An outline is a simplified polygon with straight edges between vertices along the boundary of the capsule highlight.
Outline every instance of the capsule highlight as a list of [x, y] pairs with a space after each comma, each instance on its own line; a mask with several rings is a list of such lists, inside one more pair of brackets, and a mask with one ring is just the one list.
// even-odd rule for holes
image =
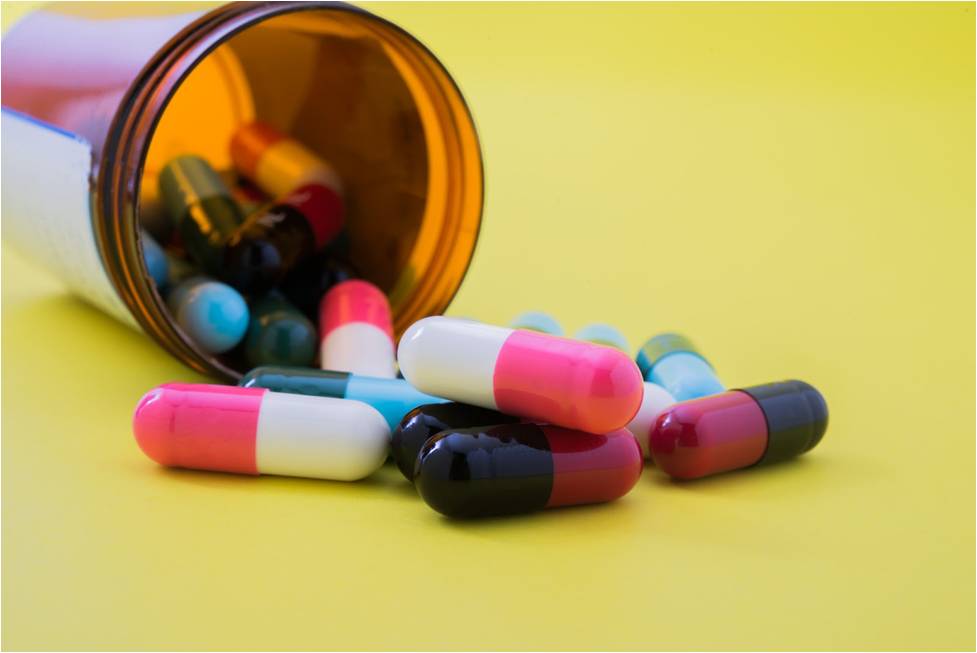
[[239, 382], [238, 386], [265, 388], [273, 391], [307, 395], [350, 399], [363, 402], [373, 407], [384, 417], [390, 429], [395, 429], [405, 416], [418, 406], [447, 401], [415, 390], [405, 379], [379, 378], [352, 374], [348, 372], [314, 369], [299, 367], [265, 366], [256, 368], [245, 374]]
[[625, 427], [636, 413], [642, 400], [643, 382], [637, 366], [628, 356], [612, 348], [530, 331], [518, 330], [444, 317], [428, 317], [413, 324], [402, 337], [398, 351], [398, 358], [402, 374], [412, 385], [427, 393], [525, 418], [594, 433], [605, 433]]
[[321, 299], [319, 324], [320, 336], [320, 365], [322, 369], [350, 372], [355, 374], [385, 378], [395, 378], [397, 373], [394, 347], [391, 310], [386, 296], [377, 286], [362, 280], [349, 280], [336, 285]]
[[620, 498], [632, 489], [641, 475], [643, 463], [639, 447], [631, 433], [624, 428], [601, 436], [557, 427], [532, 424], [509, 424], [443, 432], [430, 439], [422, 449], [415, 467], [414, 482], [419, 494], [430, 507], [449, 517], [468, 518], [528, 512], [554, 507], [606, 502]]
[[464, 429], [480, 426], [519, 423], [520, 419], [497, 411], [457, 402], [448, 402], [435, 404], [419, 405], [404, 415], [402, 421], [394, 427], [391, 438], [391, 454], [400, 471], [408, 481], [413, 482], [414, 468], [421, 449], [430, 438], [442, 431]]
[[678, 402], [724, 392], [726, 388], [717, 376], [711, 365], [685, 336], [666, 332], [648, 340], [639, 351], [636, 360], [645, 379], [664, 387]]
[[140, 401], [133, 416], [133, 432], [140, 447], [149, 458], [164, 466], [245, 474], [269, 474], [352, 481], [366, 477], [381, 466], [386, 456], [389, 434], [385, 421], [374, 409], [360, 402], [271, 392], [265, 389], [215, 385], [165, 384], [150, 391]]
[[739, 389], [676, 404], [660, 415], [650, 433], [649, 448], [655, 464], [670, 476], [680, 479], [693, 479], [742, 468], [779, 462], [802, 454], [814, 448], [821, 440], [827, 428], [828, 410], [823, 396], [814, 388], [805, 382], [793, 380]]

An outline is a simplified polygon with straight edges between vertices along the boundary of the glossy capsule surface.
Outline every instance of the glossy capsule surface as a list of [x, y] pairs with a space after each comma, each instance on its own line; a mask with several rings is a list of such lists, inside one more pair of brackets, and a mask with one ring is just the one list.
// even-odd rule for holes
[[424, 444], [432, 437], [442, 431], [464, 429], [480, 426], [518, 423], [520, 419], [497, 411], [456, 402], [419, 405], [404, 415], [402, 421], [392, 430], [391, 443], [391, 455], [406, 480], [413, 481], [413, 475], [418, 456]]
[[210, 353], [223, 353], [235, 347], [244, 337], [249, 325], [250, 315], [246, 301], [236, 290], [227, 285], [202, 276], [192, 276], [174, 286], [167, 297], [167, 305], [177, 324], [198, 347]]
[[545, 508], [612, 501], [632, 490], [641, 475], [643, 462], [639, 447], [631, 433], [625, 429], [597, 435], [550, 426], [523, 423], [501, 425], [443, 432], [430, 439], [423, 447], [416, 463], [414, 481], [420, 496], [435, 510], [450, 517], [468, 518], [535, 511]]
[[660, 415], [650, 433], [649, 448], [656, 465], [673, 478], [693, 479], [736, 469], [782, 461], [807, 452], [819, 443], [827, 429], [828, 411], [824, 398], [815, 388], [801, 381], [786, 381], [740, 389], [675, 404]]
[[510, 328], [529, 330], [559, 336], [565, 335], [563, 329], [559, 322], [553, 317], [547, 313], [536, 311], [528, 311], [519, 315], [509, 323]]
[[310, 183], [327, 186], [337, 193], [342, 194], [342, 186], [338, 175], [327, 162], [300, 143], [267, 124], [260, 122], [253, 122], [241, 126], [235, 133], [230, 143], [230, 154], [235, 167], [241, 174], [251, 180], [269, 195], [275, 197], [287, 194], [297, 187]]
[[593, 323], [585, 326], [576, 332], [573, 337], [580, 340], [613, 347], [630, 355], [630, 347], [626, 338], [617, 328], [609, 324], [597, 323]]
[[664, 387], [678, 402], [723, 392], [725, 388], [710, 364], [687, 338], [679, 334], [665, 333], [656, 336], [648, 340], [639, 351], [636, 360], [645, 379]]
[[133, 416], [133, 431], [138, 444], [148, 457], [163, 466], [246, 474], [270, 474], [342, 480], [356, 480], [367, 476], [380, 467], [387, 454], [389, 433], [386, 423], [374, 409], [358, 401], [277, 393], [258, 388], [198, 384], [165, 384], [150, 391], [140, 401]]
[[637, 413], [627, 427], [637, 439], [645, 458], [650, 458], [649, 443], [649, 437], [652, 429], [656, 423], [659, 416], [667, 409], [676, 403], [675, 399], [662, 387], [650, 382], [645, 382], [642, 403]]
[[337, 284], [321, 299], [319, 324], [320, 338], [320, 351], [319, 362], [322, 369], [350, 372], [356, 374], [385, 378], [395, 378], [397, 374], [393, 336], [391, 311], [386, 295], [376, 286], [366, 281], [354, 279]]
[[250, 321], [245, 340], [245, 354], [249, 363], [254, 366], [267, 365], [279, 365], [308, 366], [314, 363], [318, 342], [316, 327], [299, 311], [280, 295], [273, 292], [254, 302], [250, 308]]
[[299, 263], [324, 247], [341, 231], [344, 221], [342, 200], [335, 191], [320, 185], [305, 185], [295, 189], [268, 207], [260, 209], [246, 218], [244, 222], [229, 238], [222, 256], [221, 279], [242, 290], [258, 293], [267, 291], [282, 281]]
[[447, 401], [415, 390], [405, 379], [369, 377], [346, 372], [299, 367], [265, 366], [253, 369], [242, 377], [238, 385], [245, 387], [259, 387], [278, 392], [351, 399], [369, 404], [383, 416], [391, 429], [395, 429], [407, 413], [421, 405]]
[[208, 274], [215, 275], [222, 269], [224, 246], [244, 220], [244, 215], [232, 197], [231, 192], [216, 172], [200, 157], [187, 155], [173, 159], [160, 171], [159, 186], [164, 205], [175, 223], [183, 246], [191, 258]]
[[637, 412], [642, 399], [643, 383], [639, 370], [629, 356], [613, 348], [530, 331], [518, 330], [444, 317], [429, 317], [416, 322], [406, 332], [400, 341], [398, 359], [405, 378], [420, 390], [434, 395], [499, 411], [531, 420], [594, 433], [606, 433], [626, 426]]

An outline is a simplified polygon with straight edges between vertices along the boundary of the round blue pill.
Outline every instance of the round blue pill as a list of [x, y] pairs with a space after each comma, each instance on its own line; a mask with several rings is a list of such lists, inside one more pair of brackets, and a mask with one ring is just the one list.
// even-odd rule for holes
[[558, 321], [547, 313], [535, 311], [529, 311], [521, 314], [511, 321], [509, 326], [513, 328], [530, 330], [558, 336], [562, 336], [564, 332]]

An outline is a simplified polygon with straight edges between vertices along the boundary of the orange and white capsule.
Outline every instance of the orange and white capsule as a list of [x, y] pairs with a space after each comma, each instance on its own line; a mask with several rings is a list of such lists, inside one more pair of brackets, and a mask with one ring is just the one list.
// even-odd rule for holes
[[330, 370], [383, 378], [396, 378], [396, 364], [391, 312], [386, 295], [376, 286], [366, 281], [354, 279], [338, 283], [323, 296], [320, 306], [320, 368]]
[[253, 122], [241, 126], [232, 137], [230, 148], [232, 160], [236, 169], [269, 195], [276, 197], [284, 196], [299, 187], [311, 184], [324, 185], [342, 196], [342, 185], [338, 174], [329, 164], [296, 140], [288, 137], [265, 123]]
[[161, 385], [147, 393], [137, 405], [133, 419], [133, 431], [138, 444], [148, 457], [164, 466], [256, 475], [268, 474], [350, 481], [367, 477], [382, 465], [388, 453], [389, 428], [385, 419], [372, 407], [359, 401], [271, 392], [263, 388], [174, 383]]

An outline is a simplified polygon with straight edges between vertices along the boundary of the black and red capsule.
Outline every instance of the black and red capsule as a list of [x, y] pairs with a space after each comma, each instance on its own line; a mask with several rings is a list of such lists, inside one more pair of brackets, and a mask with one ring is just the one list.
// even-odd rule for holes
[[828, 408], [823, 396], [813, 387], [805, 382], [793, 380], [749, 387], [677, 403], [664, 411], [648, 433], [637, 437], [647, 437], [651, 456], [657, 466], [670, 476], [680, 479], [693, 479], [742, 468], [779, 462], [802, 454], [814, 448], [822, 439], [828, 424]]
[[526, 423], [517, 423], [444, 431], [425, 442], [414, 468], [414, 483], [420, 495], [430, 507], [449, 517], [469, 518], [529, 512], [546, 508], [613, 501], [627, 494], [640, 478], [644, 458], [634, 437], [626, 428], [600, 435], [551, 426]]
[[479, 426], [519, 423], [520, 419], [497, 411], [457, 402], [446, 402], [419, 406], [406, 414], [398, 426], [393, 430], [391, 438], [391, 450], [394, 461], [405, 478], [412, 481], [416, 462], [423, 446], [429, 439], [442, 431], [464, 429]]

